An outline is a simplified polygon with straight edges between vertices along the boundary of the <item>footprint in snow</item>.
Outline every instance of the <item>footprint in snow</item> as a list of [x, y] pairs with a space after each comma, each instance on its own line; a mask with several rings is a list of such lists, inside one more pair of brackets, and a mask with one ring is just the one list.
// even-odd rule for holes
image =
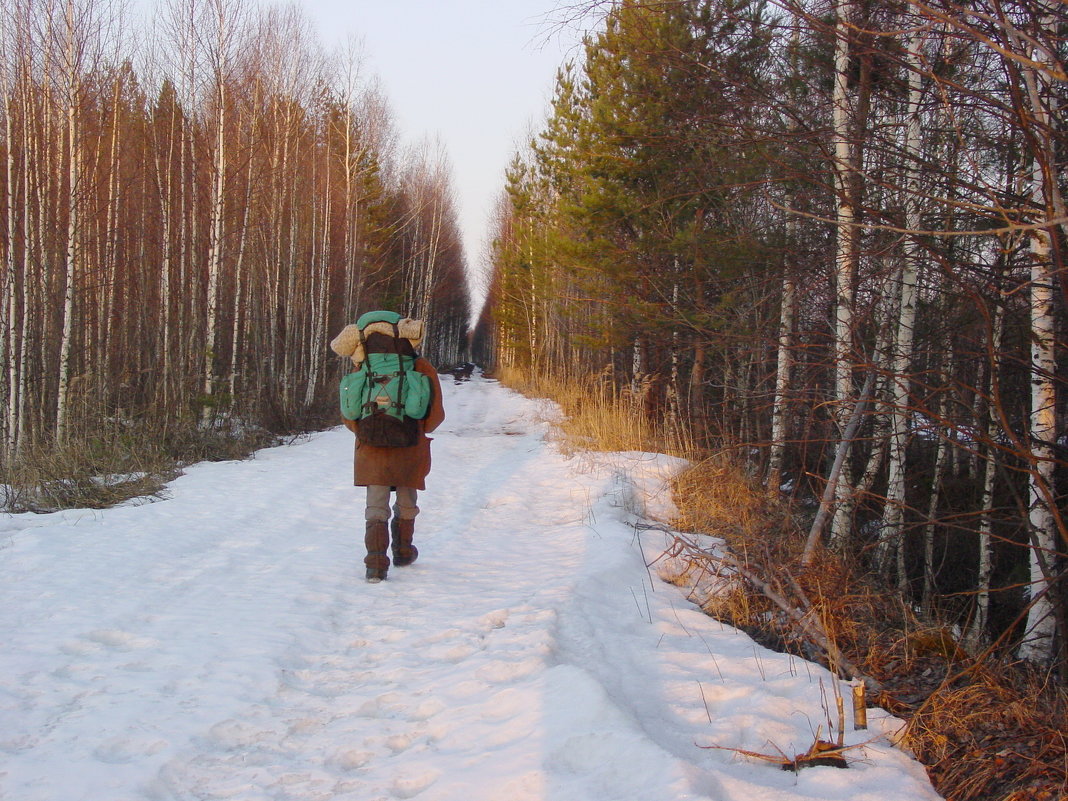
[[76, 657], [89, 655], [100, 652], [103, 648], [98, 643], [83, 640], [79, 641], [69, 641], [59, 646], [59, 650], [66, 655]]
[[433, 770], [426, 770], [412, 773], [398, 777], [393, 783], [392, 792], [396, 798], [406, 799], [413, 798], [425, 790], [437, 780], [439, 773]]
[[430, 650], [427, 654], [430, 659], [434, 659], [454, 664], [461, 662], [468, 658], [476, 652], [475, 648], [467, 644], [459, 644], [445, 648]]
[[388, 737], [385, 741], [386, 746], [396, 755], [410, 748], [415, 738], [413, 734], [399, 734]]
[[477, 677], [493, 683], [505, 683], [525, 678], [543, 669], [546, 665], [537, 656], [512, 662], [499, 660], [491, 662], [479, 668], [476, 672]]
[[232, 751], [246, 748], [271, 737], [272, 733], [246, 722], [230, 719], [214, 725], [209, 732], [210, 739], [223, 750]]
[[332, 767], [338, 770], [347, 772], [356, 770], [362, 767], [372, 760], [374, 756], [373, 752], [350, 748], [337, 750], [327, 758], [327, 764]]
[[516, 717], [523, 712], [528, 702], [527, 696], [512, 688], [508, 688], [495, 694], [486, 706], [486, 710], [482, 714], [482, 719], [491, 722], [501, 722]]
[[447, 707], [445, 703], [435, 697], [422, 702], [413, 710], [408, 714], [408, 719], [413, 722], [422, 722], [427, 721], [444, 711]]
[[390, 692], [378, 696], [363, 703], [356, 711], [356, 716], [368, 718], [393, 718], [398, 716], [398, 712], [403, 708], [401, 702], [403, 697], [400, 693]]
[[130, 650], [154, 647], [158, 642], [149, 638], [139, 637], [130, 633], [119, 630], [96, 630], [85, 635], [85, 639], [103, 646], [117, 650]]
[[471, 680], [459, 681], [451, 687], [448, 694], [454, 699], [459, 700], [465, 700], [475, 698], [485, 692], [486, 686], [484, 682]]
[[[425, 642], [428, 644], [434, 644], [461, 637], [463, 636], [463, 632], [457, 628], [450, 628], [438, 632], [426, 638]], [[366, 644], [366, 641], [361, 644]]]
[[102, 762], [110, 764], [125, 764], [158, 753], [167, 747], [168, 743], [161, 739], [146, 738], [114, 737], [100, 744], [93, 752], [95, 758]]
[[488, 613], [482, 616], [478, 621], [488, 629], [497, 629], [504, 628], [508, 619], [510, 613], [509, 609], [505, 608]]

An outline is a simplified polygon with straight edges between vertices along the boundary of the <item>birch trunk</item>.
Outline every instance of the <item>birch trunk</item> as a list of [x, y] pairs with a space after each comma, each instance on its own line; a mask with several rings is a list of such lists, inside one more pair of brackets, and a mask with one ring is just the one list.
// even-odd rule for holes
[[[32, 106], [28, 97], [28, 80], [22, 75], [20, 95], [23, 120], [22, 135], [24, 158], [22, 168], [23, 190], [23, 217], [26, 230], [23, 259], [22, 309], [19, 338], [18, 379], [15, 439], [17, 456], [25, 439], [32, 437], [32, 424], [28, 410], [31, 308], [31, 296], [35, 291], [39, 293], [44, 290], [39, 268], [43, 261], [40, 257], [41, 225], [44, 204], [39, 202], [31, 206], [34, 190], [40, 184], [34, 180], [33, 164], [37, 146], [30, 133], [30, 110]], [[38, 178], [43, 168], [37, 171]]]
[[175, 211], [173, 205], [173, 175], [177, 117], [176, 109], [172, 107], [169, 111], [170, 115], [168, 130], [166, 157], [161, 166], [157, 156], [156, 167], [162, 226], [161, 237], [162, 259], [159, 280], [159, 314], [162, 372], [160, 383], [163, 409], [168, 410], [172, 408], [171, 388], [174, 369], [172, 326], [172, 291], [171, 286], [174, 248], [172, 223]]
[[875, 381], [875, 372], [870, 370], [865, 384], [852, 411], [836, 450], [836, 457], [831, 467], [818, 511], [808, 534], [802, 557], [802, 567], [806, 568], [811, 565], [815, 557], [823, 530], [830, 515], [842, 466], [845, 462], [861, 422], [864, 410]]
[[215, 372], [216, 340], [219, 321], [219, 289], [224, 243], [223, 234], [227, 160], [226, 137], [226, 105], [228, 101], [226, 89], [230, 44], [228, 40], [233, 36], [233, 20], [227, 18], [227, 0], [213, 0], [216, 27], [213, 59], [215, 63], [214, 83], [215, 119], [215, 145], [213, 157], [213, 178], [211, 199], [207, 265], [208, 280], [205, 311], [205, 340], [202, 366], [203, 394], [209, 402], [204, 404], [202, 414], [206, 420], [212, 413], [210, 402], [215, 390]]
[[985, 432], [986, 446], [982, 500], [981, 504], [982, 510], [979, 529], [976, 607], [964, 639], [974, 648], [986, 642], [989, 619], [991, 580], [993, 564], [992, 540], [993, 520], [993, 503], [998, 451], [995, 443], [998, 430], [999, 382], [1000, 354], [1004, 328], [1005, 305], [1000, 299], [995, 307], [991, 328], [989, 351], [990, 355]]
[[[885, 575], [889, 567], [889, 549], [900, 551], [903, 558], [906, 497], [907, 453], [911, 412], [911, 371], [917, 304], [917, 284], [922, 250], [917, 238], [921, 222], [920, 215], [921, 203], [920, 169], [922, 153], [921, 107], [922, 95], [921, 51], [923, 44], [923, 33], [917, 28], [911, 35], [907, 56], [909, 94], [904, 148], [906, 163], [906, 221], [905, 258], [900, 272], [898, 314], [890, 369], [892, 386], [890, 453], [888, 483], [880, 539], [884, 547], [880, 566]], [[898, 575], [899, 589], [907, 588], [907, 575]]]
[[[1050, 596], [1058, 534], [1054, 510], [1054, 485], [1056, 426], [1056, 326], [1054, 306], [1056, 271], [1052, 256], [1052, 231], [1051, 227], [1032, 229], [1030, 240], [1031, 272], [1030, 292], [1031, 352], [1030, 470], [1029, 475], [1029, 522], [1031, 531], [1030, 580], [1031, 603], [1019, 656], [1037, 662], [1052, 661], [1057, 623], [1057, 611]], [[1033, 157], [1031, 198], [1047, 222], [1055, 217], [1052, 208], [1059, 176], [1055, 170], [1051, 109], [1044, 104], [1042, 95], [1053, 98], [1052, 92], [1045, 91], [1047, 78], [1044, 71], [1025, 68], [1025, 75], [1036, 88], [1031, 94], [1036, 137], [1040, 143]], [[1031, 56], [1036, 64], [1046, 64], [1051, 56], [1042, 48], [1035, 48]], [[1044, 20], [1046, 29], [1053, 29], [1056, 19], [1051, 12]]]
[[[323, 363], [323, 346], [326, 341], [325, 330], [328, 305], [327, 291], [329, 282], [329, 260], [331, 205], [329, 148], [325, 148], [326, 153], [325, 166], [324, 195], [319, 237], [318, 257], [313, 257], [311, 266], [313, 296], [311, 330], [307, 345], [309, 368], [309, 374], [305, 392], [304, 405], [306, 409], [313, 405], [319, 381], [320, 370]], [[318, 290], [315, 291], [315, 272], [318, 272]]]
[[[1052, 270], [1050, 233], [1048, 229], [1034, 229], [1030, 240], [1031, 266], [1031, 412], [1030, 416], [1031, 464], [1029, 475], [1029, 523], [1031, 531], [1030, 572], [1031, 604], [1020, 654], [1021, 658], [1042, 662], [1052, 658], [1056, 622], [1054, 605], [1049, 596], [1057, 539], [1057, 531], [1052, 510], [1056, 428], [1054, 289], [1055, 278]], [[1041, 193], [1041, 169], [1036, 163], [1035, 194]]]
[[[773, 403], [771, 441], [766, 487], [771, 498], [777, 498], [781, 492], [782, 474], [785, 458], [788, 425], [787, 414], [787, 394], [790, 387], [792, 360], [793, 334], [797, 309], [797, 293], [792, 261], [788, 256], [784, 261], [779, 320], [777, 338], [776, 376]], [[795, 16], [791, 38], [791, 72], [796, 74], [798, 70], [798, 55], [800, 43], [801, 19]], [[785, 232], [786, 252], [790, 253], [796, 239], [797, 225], [797, 216], [788, 213]], [[790, 124], [791, 133], [797, 128], [796, 124]]]
[[934, 536], [943, 483], [947, 465], [950, 445], [943, 430], [946, 426], [952, 388], [952, 380], [955, 368], [952, 342], [946, 342], [947, 361], [945, 374], [946, 378], [946, 385], [939, 398], [938, 417], [936, 424], [938, 428], [936, 454], [932, 482], [926, 514], [927, 519], [923, 532], [923, 580], [922, 607], [930, 611], [934, 593]]
[[[853, 186], [854, 182], [853, 110], [848, 85], [850, 62], [849, 44], [851, 36], [852, 0], [837, 0], [835, 5], [837, 17], [835, 49], [835, 75], [832, 99], [832, 116], [834, 136], [834, 183], [836, 195], [835, 320], [834, 352], [836, 417], [840, 436], [844, 436], [852, 405], [854, 277], [857, 265], [855, 225], [856, 215]], [[851, 449], [846, 447], [836, 483], [835, 510], [832, 523], [831, 537], [832, 547], [842, 549], [848, 544], [852, 520]]]
[[196, 329], [196, 323], [191, 304], [193, 285], [189, 278], [194, 250], [194, 234], [190, 220], [195, 216], [196, 208], [194, 187], [190, 185], [194, 180], [195, 171], [193, 167], [195, 156], [192, 134], [187, 123], [182, 126], [179, 159], [179, 201], [177, 282], [174, 303], [174, 324], [172, 328], [176, 347], [178, 369], [175, 378], [175, 387], [183, 387], [189, 372], [189, 359], [188, 336], [182, 337], [184, 328]]
[[[103, 255], [103, 280], [101, 288], [101, 336], [98, 343], [100, 350], [100, 376], [113, 376], [111, 360], [112, 348], [111, 343], [118, 334], [118, 320], [115, 313], [116, 300], [124, 289], [118, 280], [118, 186], [119, 178], [118, 157], [122, 82], [120, 74], [116, 76], [113, 88], [114, 98], [112, 113], [112, 133], [109, 152], [108, 175], [108, 194], [106, 212], [105, 248]], [[104, 391], [106, 380], [97, 382], [99, 391]]]
[[637, 399], [639, 395], [641, 384], [645, 374], [645, 344], [643, 338], [639, 335], [635, 335], [632, 346], [632, 371], [630, 387], [632, 398]]
[[17, 331], [18, 298], [17, 291], [17, 266], [15, 248], [16, 215], [15, 198], [16, 177], [14, 155], [15, 151], [12, 118], [12, 93], [7, 85], [5, 69], [5, 78], [2, 88], [4, 99], [6, 156], [5, 161], [6, 195], [6, 220], [7, 248], [5, 252], [2, 306], [0, 312], [3, 316], [4, 356], [8, 381], [5, 402], [5, 418], [3, 447], [0, 451], [6, 463], [11, 464], [17, 447], [19, 396], [18, 374], [19, 366], [17, 359], [18, 348]]
[[[769, 456], [768, 478], [766, 484], [768, 493], [773, 497], [778, 497], [781, 486], [787, 434], [787, 395], [790, 384], [794, 320], [796, 312], [796, 289], [792, 271], [786, 267], [782, 283], [782, 293], [777, 342], [776, 378], [772, 419], [771, 446]], [[792, 217], [787, 230], [792, 230], [796, 225]], [[786, 241], [791, 241], [789, 234]]]
[[[866, 465], [859, 478], [854, 489], [854, 495], [859, 498], [870, 492], [885, 466], [891, 430], [889, 403], [887, 399], [890, 394], [889, 388], [891, 369], [894, 331], [898, 307], [894, 293], [881, 299], [874, 312], [878, 323], [878, 332], [873, 355], [874, 363], [871, 368], [876, 374], [872, 395], [872, 428], [870, 439], [873, 444]], [[877, 548], [875, 560], [878, 564], [879, 552]]]
[[688, 391], [688, 403], [690, 410], [690, 417], [696, 423], [695, 428], [702, 430], [705, 426], [704, 388], [705, 372], [705, 347], [703, 342], [698, 342], [693, 349], [693, 364], [689, 378]]
[[[679, 368], [679, 333], [678, 328], [673, 326], [671, 334], [671, 359], [668, 406], [670, 433], [678, 441], [682, 441], [681, 417], [680, 413]], [[676, 279], [673, 285], [672, 295], [673, 311], [673, 317], [678, 317], [677, 313], [679, 297], [679, 285]], [[680, 272], [677, 257], [674, 265], [676, 276]]]
[[[358, 307], [354, 287], [359, 283], [355, 268], [356, 234], [359, 217], [359, 202], [354, 195], [354, 163], [352, 102], [351, 93], [346, 99], [344, 121], [344, 159], [345, 167], [344, 176], [345, 218], [344, 216], [345, 233], [343, 250], [344, 292], [343, 319], [347, 321], [355, 318], [355, 313]], [[351, 71], [351, 60], [348, 67]]]
[[244, 325], [247, 315], [245, 306], [244, 277], [244, 265], [248, 239], [248, 221], [252, 203], [253, 167], [254, 162], [251, 156], [248, 160], [248, 169], [246, 177], [246, 190], [240, 228], [238, 232], [238, 248], [234, 266], [234, 287], [232, 311], [232, 335], [230, 353], [230, 362], [227, 371], [229, 390], [231, 401], [237, 398], [238, 384], [238, 377], [242, 370], [242, 362], [240, 355], [243, 351], [242, 344], [248, 340], [244, 335]]
[[78, 100], [80, 80], [75, 33], [74, 5], [72, 0], [67, 0], [65, 21], [66, 136], [64, 156], [67, 170], [67, 186], [65, 196], [67, 216], [66, 241], [63, 258], [63, 295], [57, 389], [55, 434], [58, 442], [64, 441], [69, 433], [69, 387], [71, 372], [75, 296], [76, 292], [79, 226], [80, 222], [78, 196], [80, 188], [78, 133]]

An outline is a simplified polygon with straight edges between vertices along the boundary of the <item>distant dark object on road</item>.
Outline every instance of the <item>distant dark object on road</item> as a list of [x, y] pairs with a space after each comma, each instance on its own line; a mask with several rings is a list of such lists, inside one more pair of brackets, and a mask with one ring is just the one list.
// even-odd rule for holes
[[458, 384], [469, 380], [476, 367], [474, 364], [467, 362], [462, 362], [451, 368], [450, 372]]

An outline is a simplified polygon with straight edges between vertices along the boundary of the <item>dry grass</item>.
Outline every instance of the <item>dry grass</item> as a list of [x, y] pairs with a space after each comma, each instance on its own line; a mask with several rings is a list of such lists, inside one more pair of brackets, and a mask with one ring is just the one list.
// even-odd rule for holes
[[[780, 594], [819, 622], [819, 628], [842, 657], [884, 688], [873, 700], [910, 723], [902, 740], [926, 766], [937, 790], [950, 801], [1048, 801], [1068, 798], [1068, 696], [1061, 687], [1050, 687], [1014, 664], [977, 663], [954, 638], [952, 630], [933, 621], [920, 621], [898, 595], [834, 554], [823, 552], [809, 570], [799, 568], [804, 535], [788, 509], [774, 501], [736, 465], [721, 457], [702, 460], [676, 480], [674, 499], [679, 511], [678, 530], [722, 537], [753, 581], [733, 581], [719, 598], [696, 599], [707, 613], [741, 628], [766, 646], [797, 652], [837, 669], [832, 655], [769, 601], [768, 594]], [[693, 563], [676, 571], [679, 585], [694, 585]]]
[[[746, 569], [762, 572], [760, 565], [766, 562], [790, 564], [798, 554], [790, 554], [795, 525], [785, 508], [770, 502], [758, 483], [727, 455], [719, 454], [696, 461], [673, 481], [673, 495], [679, 514], [673, 525], [680, 531], [711, 534], [724, 540], [728, 549], [744, 563]], [[773, 645], [782, 645], [782, 632], [761, 631], [773, 611], [772, 605], [764, 595], [745, 587], [744, 582], [733, 582], [722, 595], [701, 596], [699, 604], [706, 613], [744, 630]]]
[[581, 378], [552, 376], [546, 373], [527, 372], [501, 367], [496, 376], [505, 385], [527, 396], [551, 400], [560, 407], [564, 418], [554, 421], [559, 444], [565, 452], [598, 451], [609, 452], [642, 451], [686, 455], [693, 451], [685, 433], [667, 431], [662, 422], [651, 420], [643, 405], [636, 399], [615, 389], [605, 376]]
[[687, 599], [711, 617], [729, 623], [738, 628], [746, 629], [756, 625], [759, 615], [768, 610], [768, 604], [750, 592], [735, 570], [729, 566], [718, 565], [711, 561], [692, 558], [690, 544], [677, 537], [668, 550], [656, 558], [650, 566], [661, 580], [676, 586], [685, 592]]
[[23, 450], [17, 461], [0, 472], [0, 509], [10, 512], [47, 512], [65, 508], [106, 508], [134, 497], [155, 496], [161, 492], [165, 481], [174, 476], [176, 471], [173, 462], [162, 458], [156, 449], [149, 447], [140, 449], [125, 447], [124, 443], [111, 440], [86, 440], [76, 439], [59, 446], [42, 446]]
[[172, 423], [143, 419], [92, 431], [86, 425], [61, 444], [49, 443], [23, 449], [11, 464], [0, 465], [0, 512], [49, 512], [65, 508], [106, 508], [133, 498], [160, 496], [165, 484], [179, 474], [181, 466], [197, 462], [244, 459], [256, 449], [277, 443], [278, 439], [259, 429], [234, 430], [223, 428], [207, 428], [191, 424], [177, 426]]
[[723, 455], [704, 458], [696, 463], [676, 479], [673, 489], [680, 515], [676, 523], [679, 530], [712, 533], [728, 540], [740, 553], [772, 526], [789, 523], [783, 519], [782, 510], [772, 506], [764, 496], [759, 487], [738, 465]]
[[973, 801], [993, 799], [1000, 801], [1049, 800], [1068, 797], [1068, 700], [1062, 688], [1047, 687], [1015, 666], [980, 665], [965, 679], [939, 687], [910, 719], [904, 742], [923, 760], [938, 788], [955, 801]]

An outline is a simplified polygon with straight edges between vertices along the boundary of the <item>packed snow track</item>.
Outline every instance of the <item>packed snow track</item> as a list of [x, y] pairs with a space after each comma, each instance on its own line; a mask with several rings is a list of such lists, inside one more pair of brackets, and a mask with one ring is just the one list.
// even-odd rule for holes
[[343, 427], [260, 453], [248, 461], [196, 465], [169, 486], [166, 499], [105, 510], [0, 517], [0, 798], [4, 801], [340, 800], [421, 799], [428, 801], [716, 801], [937, 799], [921, 767], [887, 741], [896, 721], [874, 711], [869, 732], [848, 732], [850, 770], [816, 767], [793, 774], [727, 749], [804, 752], [826, 719], [825, 702], [832, 680], [821, 668], [757, 647], [748, 637], [705, 616], [645, 567], [665, 536], [634, 527], [639, 518], [665, 517], [671, 509], [665, 486], [679, 462], [649, 453], [564, 457], [548, 438], [550, 409], [478, 376], [460, 385], [443, 376], [447, 419], [433, 441], [433, 466], [417, 523], [418, 562], [374, 586], [362, 580], [363, 491], [351, 485], [352, 435]]

